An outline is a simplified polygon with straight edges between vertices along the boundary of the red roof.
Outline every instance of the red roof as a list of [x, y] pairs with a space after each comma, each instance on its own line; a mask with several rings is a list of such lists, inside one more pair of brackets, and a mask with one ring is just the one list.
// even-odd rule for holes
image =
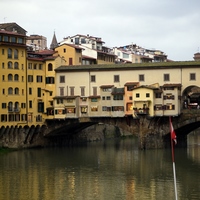
[[26, 35], [20, 34], [16, 32], [11, 31], [13, 32], [2, 30], [4, 29], [0, 29], [0, 33], [1, 33], [9, 35], [13, 35], [26, 37]]

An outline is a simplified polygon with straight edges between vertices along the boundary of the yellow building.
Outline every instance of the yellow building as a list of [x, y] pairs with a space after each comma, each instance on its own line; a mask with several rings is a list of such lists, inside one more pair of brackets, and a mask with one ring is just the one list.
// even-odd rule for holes
[[[0, 115], [1, 113], [0, 120], [1, 126], [8, 126], [25, 125], [27, 121], [27, 90], [26, 79], [27, 75], [26, 64], [26, 31], [19, 26], [15, 23], [11, 24], [0, 24], [0, 70], [1, 80], [0, 89], [1, 93], [0, 104]], [[10, 31], [10, 25], [13, 25], [12, 31]]]
[[28, 125], [42, 125], [46, 119], [52, 119], [54, 115], [53, 108], [53, 96], [55, 96], [55, 69], [59, 66], [65, 63], [63, 59], [53, 50], [45, 50], [37, 52], [28, 52], [27, 66], [28, 66], [27, 74], [27, 78], [28, 106]]
[[65, 59], [66, 63], [66, 65], [81, 65], [82, 63], [82, 50], [84, 49], [76, 45], [72, 44], [63, 44], [60, 46], [55, 48], [55, 51], [57, 51], [58, 55], [64, 59]]

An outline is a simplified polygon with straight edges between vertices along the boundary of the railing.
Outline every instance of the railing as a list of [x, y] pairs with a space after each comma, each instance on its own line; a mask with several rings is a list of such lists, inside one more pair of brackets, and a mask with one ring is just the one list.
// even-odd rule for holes
[[135, 108], [133, 109], [135, 114], [149, 114], [149, 109], [147, 108], [141, 108], [137, 109]]

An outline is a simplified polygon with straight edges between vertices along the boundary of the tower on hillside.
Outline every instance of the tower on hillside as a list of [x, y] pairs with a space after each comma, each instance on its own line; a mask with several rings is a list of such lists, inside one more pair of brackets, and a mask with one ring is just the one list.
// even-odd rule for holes
[[57, 46], [58, 48], [58, 43], [56, 38], [55, 31], [54, 32], [54, 33], [52, 41], [50, 47], [51, 50], [54, 50]]

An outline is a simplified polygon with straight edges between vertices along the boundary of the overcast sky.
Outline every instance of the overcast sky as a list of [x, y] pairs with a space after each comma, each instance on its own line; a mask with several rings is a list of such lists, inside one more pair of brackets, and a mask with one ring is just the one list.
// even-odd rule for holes
[[193, 60], [194, 53], [198, 52], [200, 48], [200, 0], [125, 0], [121, 1], [117, 0], [31, 0], [1, 0], [0, 5], [0, 23], [4, 23], [15, 22], [27, 31], [27, 35], [36, 34], [46, 36], [49, 48], [55, 30], [58, 42], [62, 41], [63, 37], [72, 36], [79, 34], [101, 37], [107, 47], [116, 47], [130, 44], [134, 44], [149, 49], [157, 49], [166, 53], [169, 59], [177, 61], [188, 60]]

